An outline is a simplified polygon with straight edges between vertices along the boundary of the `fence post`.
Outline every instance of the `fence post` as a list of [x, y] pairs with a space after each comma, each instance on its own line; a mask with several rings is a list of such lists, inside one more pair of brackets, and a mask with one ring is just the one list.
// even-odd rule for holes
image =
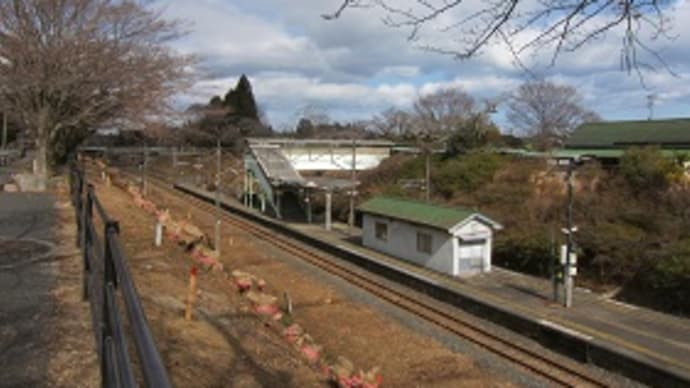
[[104, 227], [104, 266], [105, 284], [111, 282], [117, 289], [118, 280], [111, 247], [111, 234], [119, 234], [120, 230], [118, 221], [106, 220]]
[[77, 229], [76, 243], [78, 248], [83, 248], [82, 241], [83, 228], [84, 226], [82, 222], [83, 192], [83, 177], [80, 170], [76, 167], [75, 167], [71, 175], [73, 180], [73, 184], [72, 191], [73, 189], [72, 199], [75, 210]]
[[[111, 241], [111, 234], [115, 234], [119, 233], [119, 226], [118, 222], [110, 220], [105, 220], [103, 236], [104, 237], [103, 274], [101, 310], [102, 308], [101, 323], [102, 334], [101, 337], [101, 345], [104, 353], [101, 359], [103, 364], [101, 370], [105, 372], [109, 370], [105, 353], [109, 351], [108, 341], [112, 341], [113, 335], [113, 329], [110, 324], [110, 316], [112, 313], [109, 308], [108, 295], [108, 290], [112, 287], [114, 290], [117, 286], [117, 276], [113, 260]], [[103, 382], [103, 386], [109, 386], [108, 382], [110, 378], [117, 378], [118, 372], [113, 369], [115, 376], [106, 376], [107, 373], [102, 373]], [[111, 357], [111, 362], [116, 362], [115, 357]]]
[[81, 208], [81, 244], [83, 265], [82, 284], [82, 297], [85, 302], [89, 297], [89, 276], [91, 267], [89, 261], [89, 252], [91, 244], [91, 240], [93, 236], [90, 235], [90, 224], [92, 223], [93, 209], [93, 186], [88, 184], [86, 192], [86, 202]]

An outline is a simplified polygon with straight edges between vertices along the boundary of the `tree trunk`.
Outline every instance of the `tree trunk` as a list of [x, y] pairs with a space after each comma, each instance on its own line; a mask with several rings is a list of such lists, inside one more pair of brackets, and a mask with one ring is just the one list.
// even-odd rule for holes
[[46, 189], [50, 171], [48, 160], [48, 155], [49, 151], [48, 146], [48, 136], [44, 135], [44, 131], [38, 131], [38, 135], [36, 141], [37, 149], [33, 167], [33, 172], [37, 180], [37, 189], [41, 191]]

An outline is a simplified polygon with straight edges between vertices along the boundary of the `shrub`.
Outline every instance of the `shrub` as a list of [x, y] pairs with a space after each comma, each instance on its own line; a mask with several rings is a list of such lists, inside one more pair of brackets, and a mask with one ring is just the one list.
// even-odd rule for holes
[[666, 249], [658, 250], [649, 261], [649, 265], [639, 271], [633, 281], [626, 284], [622, 296], [627, 299], [636, 303], [645, 304], [661, 310], [684, 315], [690, 315], [690, 238], [676, 242]]
[[666, 189], [672, 182], [676, 181], [682, 176], [683, 172], [682, 168], [674, 159], [664, 157], [660, 150], [654, 147], [649, 147], [645, 148], [631, 148], [625, 152], [620, 161], [619, 169], [620, 173], [625, 179], [633, 190], [638, 193], [651, 190]]
[[432, 172], [432, 185], [434, 190], [448, 199], [458, 192], [470, 193], [475, 191], [485, 184], [492, 180], [496, 172], [502, 165], [503, 159], [498, 155], [486, 153], [475, 153], [464, 156], [461, 156], [444, 161], [440, 166], [434, 168]]
[[495, 242], [493, 260], [496, 265], [541, 276], [546, 276], [550, 274], [551, 266], [554, 261], [553, 247], [551, 242], [544, 231], [532, 229], [519, 235], [515, 234], [511, 235], [499, 234]]

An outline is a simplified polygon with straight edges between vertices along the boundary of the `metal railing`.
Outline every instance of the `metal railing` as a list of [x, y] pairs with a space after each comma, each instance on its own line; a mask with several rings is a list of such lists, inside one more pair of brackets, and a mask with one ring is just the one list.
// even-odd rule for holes
[[[71, 200], [75, 210], [78, 231], [77, 244], [82, 249], [83, 261], [83, 299], [90, 302], [92, 321], [100, 363], [102, 387], [134, 387], [138, 385], [135, 370], [138, 365], [146, 387], [171, 387], [167, 373], [155, 343], [128, 267], [127, 261], [119, 240], [119, 223], [108, 216], [95, 193], [94, 187], [86, 181], [84, 171], [74, 164], [70, 170], [70, 188]], [[138, 363], [133, 362], [128, 351], [128, 341], [130, 337], [136, 348]], [[121, 299], [125, 308], [128, 325], [124, 326], [118, 304], [118, 295]], [[97, 232], [97, 227], [102, 227], [102, 238]], [[98, 222], [94, 216], [95, 208]]]

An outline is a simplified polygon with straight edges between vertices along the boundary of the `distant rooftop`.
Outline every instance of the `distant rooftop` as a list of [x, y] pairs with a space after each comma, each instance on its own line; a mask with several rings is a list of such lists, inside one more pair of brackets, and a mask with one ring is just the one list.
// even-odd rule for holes
[[[282, 146], [286, 146], [290, 145], [295, 146], [324, 146], [347, 147], [351, 147], [353, 143], [353, 140], [340, 139], [302, 139], [280, 138], [247, 138], [247, 143], [253, 145]], [[393, 142], [385, 140], [354, 140], [357, 146], [380, 147], [391, 147], [395, 145]]]
[[680, 118], [678, 119], [631, 121], [614, 121], [583, 124], [577, 128], [566, 142], [565, 147], [570, 149], [577, 148], [583, 149], [592, 148], [624, 148], [633, 146], [657, 145], [663, 148], [690, 148], [690, 118]]
[[392, 197], [378, 196], [367, 201], [358, 207], [358, 211], [406, 221], [445, 230], [449, 230], [455, 226], [471, 218], [478, 217], [490, 224], [495, 228], [500, 229], [500, 225], [474, 210], [460, 207], [444, 207], [406, 199]]

